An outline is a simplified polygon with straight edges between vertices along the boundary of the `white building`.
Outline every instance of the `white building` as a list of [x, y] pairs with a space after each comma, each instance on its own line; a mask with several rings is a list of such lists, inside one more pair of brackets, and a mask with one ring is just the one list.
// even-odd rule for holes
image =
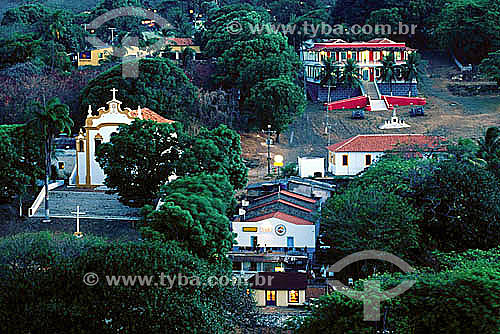
[[239, 249], [272, 248], [278, 250], [299, 250], [303, 251], [307, 248], [308, 252], [314, 252], [315, 246], [316, 227], [314, 223], [301, 218], [286, 214], [277, 210], [276, 212], [252, 218], [245, 221], [234, 221], [232, 224], [233, 232], [237, 234], [235, 247]]
[[325, 158], [313, 157], [298, 157], [298, 170], [299, 176], [304, 178], [309, 177], [319, 176], [323, 177], [325, 169], [324, 162]]
[[444, 139], [436, 136], [430, 136], [419, 134], [372, 134], [370, 135], [359, 135], [327, 147], [328, 151], [328, 171], [335, 175], [356, 175], [368, 167], [387, 152], [395, 150], [415, 155], [419, 155], [421, 151], [430, 153], [438, 151], [442, 151], [445, 149], [442, 145]]
[[95, 158], [96, 147], [102, 143], [109, 142], [111, 134], [117, 131], [120, 124], [129, 124], [135, 119], [140, 119], [153, 120], [160, 123], [173, 123], [174, 121], [168, 120], [147, 108], [132, 110], [128, 108], [121, 109], [121, 101], [116, 99], [116, 89], [112, 89], [113, 95], [112, 100], [107, 102], [107, 107], [101, 107], [94, 113], [90, 104], [84, 128], [80, 130], [76, 140], [76, 164], [70, 177], [69, 184], [79, 187], [93, 188], [104, 184], [105, 175]]

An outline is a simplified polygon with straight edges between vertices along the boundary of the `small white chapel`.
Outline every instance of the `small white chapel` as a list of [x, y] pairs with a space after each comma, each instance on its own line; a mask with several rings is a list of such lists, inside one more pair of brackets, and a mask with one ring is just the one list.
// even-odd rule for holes
[[104, 185], [105, 175], [103, 170], [96, 160], [95, 153], [97, 147], [101, 144], [110, 141], [110, 136], [118, 130], [118, 126], [122, 124], [130, 124], [135, 119], [152, 120], [161, 123], [174, 123], [175, 121], [166, 119], [148, 108], [142, 108], [139, 106], [136, 111], [129, 108], [121, 108], [122, 101], [117, 100], [116, 96], [117, 90], [112, 88], [112, 100], [107, 102], [107, 107], [101, 107], [94, 112], [89, 104], [88, 114], [86, 118], [85, 125], [80, 131], [76, 139], [76, 163], [69, 180], [69, 184], [77, 187], [88, 188], [93, 188]]

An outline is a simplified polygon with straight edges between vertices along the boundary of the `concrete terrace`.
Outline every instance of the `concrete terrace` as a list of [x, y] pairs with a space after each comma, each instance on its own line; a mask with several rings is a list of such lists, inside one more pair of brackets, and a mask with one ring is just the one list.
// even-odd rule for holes
[[[104, 189], [99, 189], [93, 190], [62, 186], [53, 190], [49, 191], [49, 202], [50, 216], [54, 218], [74, 218], [77, 205], [80, 205], [80, 211], [87, 213], [81, 216], [81, 219], [124, 220], [139, 220], [139, 208], [130, 208], [119, 202], [117, 194], [106, 194]], [[44, 217], [44, 211], [45, 199], [41, 204], [33, 216], [33, 218], [39, 218]]]

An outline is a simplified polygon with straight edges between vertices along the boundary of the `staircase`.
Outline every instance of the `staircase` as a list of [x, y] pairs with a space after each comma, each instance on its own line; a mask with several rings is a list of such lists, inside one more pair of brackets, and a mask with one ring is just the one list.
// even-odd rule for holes
[[363, 86], [365, 93], [369, 98], [371, 111], [384, 111], [388, 110], [387, 106], [384, 100], [381, 99], [377, 91], [377, 90], [376, 86], [374, 82], [367, 81], [363, 81]]
[[379, 100], [380, 98], [377, 92], [377, 90], [374, 82], [364, 81], [363, 82], [363, 87], [366, 95], [372, 100]]
[[[102, 191], [85, 190], [76, 188], [69, 188], [61, 187], [49, 192], [50, 216], [56, 218], [71, 218], [75, 216], [72, 212], [76, 211], [76, 206], [80, 205], [80, 210], [87, 213], [82, 218], [102, 219], [111, 220], [137, 220], [139, 217], [139, 209], [127, 207], [118, 201], [117, 195], [113, 194], [107, 194]], [[44, 200], [34, 214], [33, 217], [44, 217]]]

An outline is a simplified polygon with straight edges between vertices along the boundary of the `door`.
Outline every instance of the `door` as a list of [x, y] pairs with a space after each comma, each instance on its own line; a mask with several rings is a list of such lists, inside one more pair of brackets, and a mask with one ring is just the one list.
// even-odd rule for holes
[[276, 291], [274, 290], [266, 290], [266, 306], [276, 306]]
[[251, 247], [253, 248], [257, 248], [258, 243], [257, 242], [257, 236], [251, 236]]
[[364, 69], [362, 73], [364, 74], [362, 74], [363, 76], [363, 80], [365, 81], [369, 80], [369, 71], [368, 69]]

